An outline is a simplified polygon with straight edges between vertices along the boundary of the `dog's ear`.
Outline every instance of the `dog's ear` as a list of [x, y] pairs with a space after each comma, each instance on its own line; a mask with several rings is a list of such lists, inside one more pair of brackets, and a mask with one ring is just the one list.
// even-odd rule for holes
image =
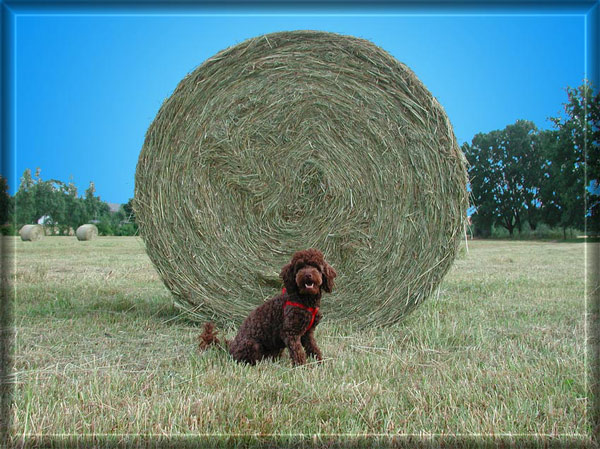
[[334, 279], [337, 275], [335, 269], [326, 262], [323, 271], [323, 280], [322, 287], [327, 293], [331, 293], [334, 286]]
[[297, 290], [297, 286], [295, 280], [295, 263], [289, 263], [283, 267], [280, 273], [280, 276], [283, 281], [285, 287], [288, 292], [292, 292]]

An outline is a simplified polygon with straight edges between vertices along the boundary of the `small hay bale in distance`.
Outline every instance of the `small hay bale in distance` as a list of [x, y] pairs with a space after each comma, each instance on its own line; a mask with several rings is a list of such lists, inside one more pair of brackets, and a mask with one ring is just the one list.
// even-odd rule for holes
[[88, 241], [93, 239], [98, 236], [98, 228], [93, 224], [85, 224], [78, 227], [76, 231], [76, 236], [79, 241]]
[[44, 235], [44, 230], [43, 226], [36, 224], [28, 224], [30, 225], [25, 225], [20, 229], [19, 233], [22, 241], [37, 241], [41, 239]]
[[321, 308], [330, 320], [348, 320], [359, 326], [396, 323], [431, 294], [455, 260], [468, 204], [466, 163], [443, 108], [409, 68], [369, 41], [325, 32], [296, 31], [270, 34], [248, 40], [212, 56], [181, 81], [170, 98], [165, 101], [148, 130], [138, 161], [135, 183], [135, 211], [147, 252], [180, 308], [195, 318], [239, 322], [258, 304], [280, 291], [279, 271], [295, 251], [311, 247], [320, 248], [339, 274], [333, 294], [326, 297]]

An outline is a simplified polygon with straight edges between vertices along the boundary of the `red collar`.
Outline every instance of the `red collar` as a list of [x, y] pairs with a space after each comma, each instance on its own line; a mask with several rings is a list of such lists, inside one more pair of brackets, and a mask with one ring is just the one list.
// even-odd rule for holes
[[304, 331], [306, 332], [311, 328], [314, 323], [317, 312], [318, 314], [319, 308], [317, 307], [309, 307], [303, 304], [287, 300], [283, 306], [283, 310], [287, 306], [292, 306], [301, 308], [311, 312], [312, 315], [311, 320], [306, 330]]

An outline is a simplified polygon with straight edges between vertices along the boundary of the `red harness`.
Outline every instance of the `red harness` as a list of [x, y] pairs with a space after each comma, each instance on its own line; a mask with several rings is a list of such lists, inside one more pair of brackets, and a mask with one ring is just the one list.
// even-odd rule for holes
[[311, 320], [305, 332], [308, 332], [314, 323], [316, 315], [318, 312], [319, 308], [317, 307], [309, 307], [305, 305], [300, 303], [294, 302], [288, 300], [284, 303], [283, 307], [284, 311], [286, 306], [293, 306], [301, 308], [311, 312], [312, 315]]
[[[288, 300], [284, 303], [283, 308], [285, 311], [285, 307], [289, 305], [302, 308], [303, 309], [308, 310], [312, 315], [311, 320], [306, 330], [304, 331], [307, 332], [311, 328], [315, 320], [316, 314], [317, 314], [319, 309], [320, 308], [316, 307], [315, 308], [306, 306], [300, 303], [294, 302]], [[281, 293], [285, 295], [287, 291], [285, 287], [283, 287]]]

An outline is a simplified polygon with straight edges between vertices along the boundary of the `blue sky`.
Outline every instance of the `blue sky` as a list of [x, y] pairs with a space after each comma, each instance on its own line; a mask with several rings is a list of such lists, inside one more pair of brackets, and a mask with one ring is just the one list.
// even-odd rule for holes
[[551, 128], [547, 118], [559, 114], [566, 99], [564, 87], [580, 85], [586, 74], [586, 19], [582, 13], [521, 11], [496, 13], [408, 12], [379, 10], [374, 15], [365, 8], [350, 15], [342, 9], [325, 14], [295, 13], [290, 8], [279, 14], [276, 10], [245, 14], [211, 10], [208, 14], [173, 12], [111, 14], [102, 10], [79, 14], [17, 14], [14, 30], [15, 133], [13, 194], [24, 169], [40, 167], [43, 179], [73, 180], [81, 195], [92, 180], [103, 201], [123, 203], [133, 196], [135, 168], [146, 130], [163, 102], [185, 75], [219, 50], [261, 34], [282, 30], [309, 29], [337, 32], [371, 40], [411, 68], [446, 109], [460, 143], [471, 140], [476, 133], [499, 129], [520, 119], [532, 120], [539, 128]]

